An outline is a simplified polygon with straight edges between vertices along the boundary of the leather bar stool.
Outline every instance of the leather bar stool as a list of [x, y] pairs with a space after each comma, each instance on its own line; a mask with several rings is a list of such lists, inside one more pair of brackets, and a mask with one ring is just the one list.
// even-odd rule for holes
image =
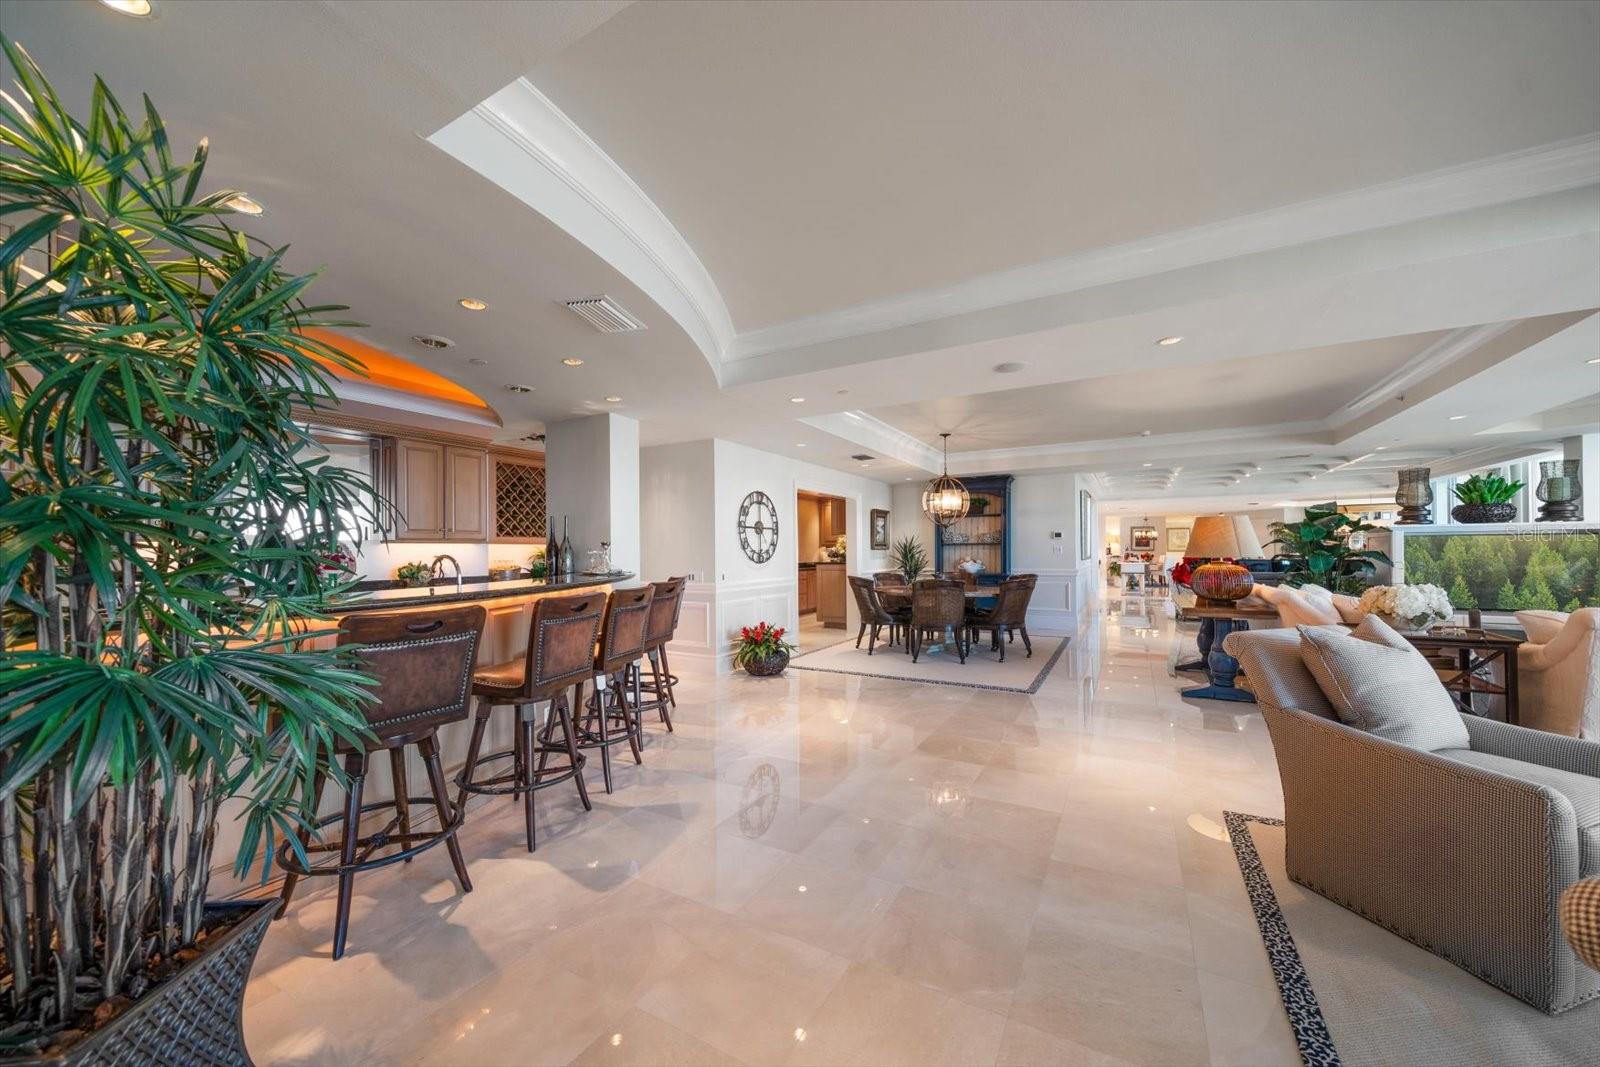
[[[443, 842], [446, 846], [464, 893], [473, 888], [455, 835], [464, 821], [464, 804], [450, 802], [436, 738], [439, 726], [467, 719], [471, 682], [487, 613], [481, 606], [471, 605], [426, 612], [351, 615], [340, 620], [339, 644], [359, 644], [359, 669], [376, 678], [375, 703], [362, 708], [371, 734], [359, 748], [341, 739], [335, 749], [342, 754], [349, 789], [343, 811], [316, 821], [316, 830], [337, 823], [341, 825], [341, 841], [310, 843], [310, 829], [300, 832], [299, 845], [305, 856], [338, 851], [337, 863], [317, 865], [302, 861], [289, 841], [280, 846], [276, 860], [287, 871], [277, 916], [283, 916], [301, 876], [338, 876], [338, 896], [332, 956], [341, 959], [346, 946], [355, 873], [404, 861]], [[388, 750], [394, 778], [394, 799], [363, 805], [363, 792], [370, 754]], [[404, 758], [407, 745], [415, 745], [424, 761], [432, 798], [408, 797]], [[438, 812], [439, 828], [427, 831], [412, 831], [408, 805], [430, 801]], [[382, 829], [363, 838], [360, 825], [363, 814], [392, 807], [394, 814]], [[320, 805], [326, 775], [318, 774], [312, 789]]]
[[[544, 598], [534, 601], [526, 652], [511, 660], [478, 669], [471, 689], [478, 701], [466, 762], [457, 780], [464, 802], [467, 795], [521, 795], [524, 800], [527, 848], [531, 853], [536, 847], [534, 792], [573, 779], [585, 810], [592, 810], [582, 772], [586, 757], [577, 749], [578, 733], [573, 722], [573, 708], [583, 707], [583, 684], [592, 676], [595, 644], [606, 606], [607, 594], [599, 591], [568, 596]], [[480, 752], [493, 707], [506, 705], [514, 707], [516, 719], [513, 748], [487, 755]], [[510, 770], [482, 780], [476, 777], [482, 765], [510, 759]], [[547, 701], [551, 704], [545, 727], [537, 737], [533, 705]], [[561, 743], [554, 742], [555, 727], [561, 728]], [[556, 755], [561, 761], [549, 766], [549, 756]]]
[[[654, 590], [652, 585], [612, 591], [608, 599], [598, 647], [591, 665], [597, 680], [594, 694], [587, 706], [579, 748], [599, 748], [606, 793], [614, 792], [610, 748], [627, 741], [636, 763], [643, 764], [639, 738], [639, 672], [629, 669], [642, 657]], [[612, 733], [613, 724], [622, 726], [622, 734]], [[633, 700], [628, 701], [631, 687]]]
[[[676, 705], [672, 687], [677, 680], [670, 672], [667, 662], [666, 644], [673, 638], [680, 615], [686, 578], [671, 578], [651, 584], [654, 591], [645, 636], [645, 653], [651, 667], [648, 677], [655, 696], [640, 703], [637, 710], [641, 713], [655, 709], [668, 732], [673, 730], [669, 708]], [[642, 665], [636, 663], [632, 669], [636, 671], [642, 669]]]

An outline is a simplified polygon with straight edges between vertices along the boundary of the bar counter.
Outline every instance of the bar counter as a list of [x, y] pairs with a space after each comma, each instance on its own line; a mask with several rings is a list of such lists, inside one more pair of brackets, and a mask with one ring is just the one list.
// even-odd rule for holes
[[360, 594], [360, 599], [331, 609], [331, 614], [344, 615], [352, 613], [479, 601], [520, 600], [531, 601], [545, 595], [574, 592], [597, 587], [612, 587], [635, 578], [632, 572], [619, 572], [609, 575], [577, 575], [560, 579], [521, 579], [465, 582], [458, 593], [453, 581], [447, 580], [428, 587], [398, 587], [369, 591]]

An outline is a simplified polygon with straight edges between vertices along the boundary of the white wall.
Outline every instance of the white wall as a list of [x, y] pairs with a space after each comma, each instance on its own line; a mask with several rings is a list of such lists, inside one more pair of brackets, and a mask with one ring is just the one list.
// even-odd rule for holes
[[[652, 527], [676, 514], [680, 529], [696, 531], [692, 535], [672, 534], [676, 559], [699, 559], [694, 566], [682, 565], [675, 573], [691, 570], [703, 577], [687, 587], [678, 633], [668, 650], [674, 664], [722, 672], [730, 669], [733, 641], [741, 627], [764, 621], [792, 628], [798, 626], [798, 552], [797, 490], [804, 489], [845, 499], [849, 573], [866, 574], [886, 567], [887, 553], [869, 550], [868, 521], [870, 509], [891, 506], [888, 485], [719, 440], [643, 450], [641, 464], [642, 507]], [[747, 494], [759, 490], [771, 498], [778, 517], [779, 537], [773, 558], [760, 565], [747, 558], [740, 544], [737, 527], [739, 509]], [[647, 576], [659, 577], [656, 560], [670, 558], [653, 547], [647, 549]], [[712, 548], [709, 559], [680, 542], [707, 539]]]
[[586, 552], [609, 541], [613, 568], [637, 572], [641, 565], [640, 534], [639, 431], [637, 421], [612, 413], [554, 422], [547, 427], [546, 449], [548, 510], [558, 533], [565, 518], [580, 570], [586, 562]]
[[689, 575], [694, 582], [709, 581], [715, 566], [715, 548], [712, 510], [704, 504], [713, 474], [713, 442], [708, 440], [640, 449], [641, 564], [640, 577], [653, 581], [676, 575]]

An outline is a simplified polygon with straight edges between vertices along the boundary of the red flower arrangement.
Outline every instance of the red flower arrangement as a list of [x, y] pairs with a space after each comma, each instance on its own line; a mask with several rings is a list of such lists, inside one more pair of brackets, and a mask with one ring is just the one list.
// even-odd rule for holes
[[786, 630], [782, 627], [774, 627], [763, 621], [752, 627], [742, 627], [740, 633], [741, 639], [734, 656], [734, 665], [749, 670], [752, 664], [760, 664], [781, 655], [786, 663], [788, 654], [796, 650], [797, 646], [782, 640]]

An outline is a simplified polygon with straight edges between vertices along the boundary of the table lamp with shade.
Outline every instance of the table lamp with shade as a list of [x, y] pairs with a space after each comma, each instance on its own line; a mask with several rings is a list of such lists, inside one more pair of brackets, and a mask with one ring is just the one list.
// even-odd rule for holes
[[1197, 596], [1215, 602], [1231, 603], [1248, 596], [1254, 583], [1253, 574], [1239, 563], [1223, 561], [1260, 556], [1262, 549], [1247, 515], [1198, 516], [1194, 521], [1186, 554], [1190, 558], [1204, 558], [1210, 560], [1192, 570], [1189, 580], [1190, 587]]

